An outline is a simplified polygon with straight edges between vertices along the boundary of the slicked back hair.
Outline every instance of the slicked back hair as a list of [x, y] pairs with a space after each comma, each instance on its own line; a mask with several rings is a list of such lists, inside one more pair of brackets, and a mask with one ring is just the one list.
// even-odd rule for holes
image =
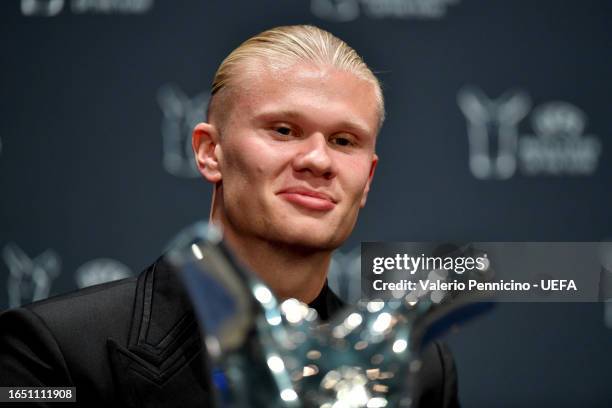
[[[273, 68], [281, 68], [288, 67], [296, 63], [307, 63], [323, 66], [331, 66], [339, 70], [350, 72], [360, 78], [370, 82], [374, 85], [379, 109], [379, 128], [381, 127], [385, 116], [384, 100], [380, 83], [374, 74], [355, 50], [342, 40], [326, 31], [311, 25], [295, 25], [291, 26], [281, 26], [267, 30], [248, 39], [228, 55], [220, 65], [213, 79], [211, 106], [215, 97], [222, 89], [231, 87], [232, 82], [249, 63], [263, 60], [265, 64]], [[209, 116], [211, 110], [209, 105]]]

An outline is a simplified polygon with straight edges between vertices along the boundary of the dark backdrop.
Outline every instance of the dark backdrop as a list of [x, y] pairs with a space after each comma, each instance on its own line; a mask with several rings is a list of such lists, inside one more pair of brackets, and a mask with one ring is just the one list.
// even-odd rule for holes
[[[113, 0], [16, 0], [0, 2], [0, 249], [0, 309], [137, 272], [156, 258], [178, 230], [208, 215], [210, 187], [194, 175], [185, 148], [190, 126], [202, 117], [210, 81], [220, 61], [245, 38], [272, 26], [309, 22], [329, 30], [356, 48], [382, 79], [389, 115], [378, 142], [380, 161], [369, 203], [343, 253], [348, 253], [363, 240], [562, 241], [598, 241], [612, 237], [612, 119], [612, 3], [608, 1], [364, 0], [223, 1]], [[447, 337], [458, 363], [461, 400], [466, 407], [611, 406], [612, 332], [612, 313], [601, 304], [505, 304]]]

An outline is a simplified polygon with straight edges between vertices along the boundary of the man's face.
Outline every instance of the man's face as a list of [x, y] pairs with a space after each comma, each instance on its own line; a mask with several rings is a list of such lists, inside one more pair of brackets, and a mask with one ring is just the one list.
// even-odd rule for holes
[[306, 249], [333, 249], [341, 245], [353, 229], [360, 208], [365, 205], [366, 197], [377, 160], [374, 150], [379, 116], [375, 89], [373, 84], [352, 74], [329, 67], [297, 64], [288, 68], [278, 69], [261, 68], [241, 74], [231, 93], [227, 116], [218, 130], [220, 139], [215, 150], [221, 176], [221, 218], [224, 228], [244, 238], [251, 237]]

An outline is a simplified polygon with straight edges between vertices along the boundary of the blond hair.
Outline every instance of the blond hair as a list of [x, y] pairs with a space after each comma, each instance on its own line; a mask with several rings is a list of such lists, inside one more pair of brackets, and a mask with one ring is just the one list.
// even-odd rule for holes
[[299, 62], [312, 63], [318, 65], [330, 65], [337, 69], [352, 73], [361, 78], [374, 84], [379, 110], [379, 128], [385, 117], [384, 101], [380, 82], [356, 51], [343, 41], [326, 31], [311, 25], [294, 25], [292, 26], [281, 26], [267, 30], [248, 39], [228, 55], [220, 65], [214, 76], [211, 93], [214, 97], [221, 89], [229, 86], [238, 73], [246, 64], [254, 59], [264, 59], [268, 65], [274, 68], [286, 67]]

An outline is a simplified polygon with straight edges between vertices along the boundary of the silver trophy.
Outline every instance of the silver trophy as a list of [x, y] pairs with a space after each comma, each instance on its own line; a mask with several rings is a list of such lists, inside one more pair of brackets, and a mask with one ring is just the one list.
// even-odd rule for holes
[[[201, 327], [211, 369], [211, 378], [214, 385], [216, 407], [292, 407], [345, 408], [412, 407], [416, 399], [415, 380], [421, 365], [418, 352], [437, 334], [458, 321], [488, 308], [489, 302], [472, 302], [482, 294], [471, 292], [434, 293], [427, 290], [417, 290], [391, 301], [364, 301], [343, 310], [324, 323], [320, 322], [315, 310], [295, 299], [279, 302], [268, 287], [238, 262], [223, 243], [221, 233], [214, 227], [200, 223], [177, 239], [167, 255], [168, 260], [180, 273], [190, 296]], [[428, 277], [437, 279], [486, 280], [491, 276], [475, 276], [469, 273], [451, 277], [441, 271], [436, 271]]]

